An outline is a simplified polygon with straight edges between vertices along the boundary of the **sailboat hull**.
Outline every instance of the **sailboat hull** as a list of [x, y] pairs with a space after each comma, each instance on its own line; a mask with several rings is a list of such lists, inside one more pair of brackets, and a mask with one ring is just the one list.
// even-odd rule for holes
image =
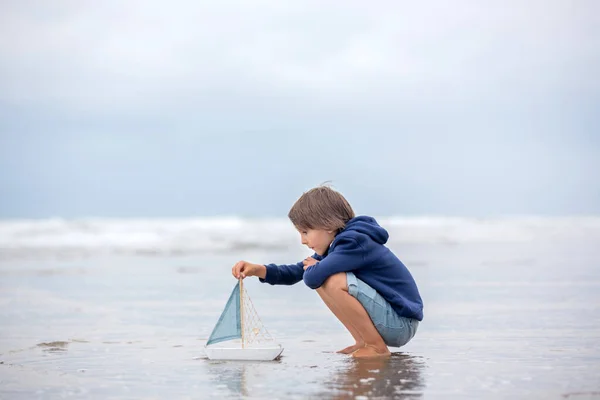
[[274, 360], [280, 356], [284, 349], [280, 346], [253, 347], [249, 348], [231, 347], [232, 348], [223, 347], [215, 348], [217, 347], [205, 346], [205, 351], [209, 359], [214, 360], [231, 360], [254, 361], [270, 361]]

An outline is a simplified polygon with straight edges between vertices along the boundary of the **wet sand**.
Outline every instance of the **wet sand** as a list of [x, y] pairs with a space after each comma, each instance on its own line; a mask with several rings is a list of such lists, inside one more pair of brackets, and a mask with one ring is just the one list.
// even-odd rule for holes
[[249, 279], [245, 285], [264, 324], [285, 348], [280, 360], [272, 362], [219, 362], [206, 359], [203, 347], [235, 282], [229, 273], [231, 265], [241, 257], [258, 262], [282, 262], [302, 259], [305, 254], [294, 251], [273, 253], [244, 251], [231, 256], [157, 257], [96, 257], [84, 259], [8, 260], [0, 262], [0, 399], [75, 398], [121, 399], [188, 398], [481, 398], [600, 399], [600, 250], [595, 243], [524, 243], [409, 245], [394, 249], [413, 272], [425, 300], [425, 318], [415, 338], [405, 348], [393, 348], [390, 360], [355, 360], [334, 351], [352, 343], [349, 336], [312, 291], [301, 283], [291, 287], [272, 287]]

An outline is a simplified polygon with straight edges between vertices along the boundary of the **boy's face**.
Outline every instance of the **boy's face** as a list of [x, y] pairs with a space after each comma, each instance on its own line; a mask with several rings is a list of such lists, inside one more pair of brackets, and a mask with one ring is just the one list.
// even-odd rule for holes
[[334, 232], [320, 229], [298, 229], [301, 236], [302, 244], [310, 248], [319, 255], [323, 255], [327, 250], [335, 237]]

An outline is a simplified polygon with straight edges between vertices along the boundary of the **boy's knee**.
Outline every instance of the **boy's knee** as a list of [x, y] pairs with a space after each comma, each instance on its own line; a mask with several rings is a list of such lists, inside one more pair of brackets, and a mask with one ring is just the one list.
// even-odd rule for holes
[[347, 280], [345, 271], [340, 273], [337, 273], [328, 277], [324, 283], [321, 288], [327, 291], [336, 290], [343, 290], [347, 291]]

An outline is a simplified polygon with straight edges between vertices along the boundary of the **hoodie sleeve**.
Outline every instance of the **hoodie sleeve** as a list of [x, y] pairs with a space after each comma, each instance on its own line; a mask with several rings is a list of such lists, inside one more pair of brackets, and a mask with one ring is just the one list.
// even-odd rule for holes
[[304, 271], [303, 268], [303, 263], [302, 261], [298, 263], [287, 265], [281, 265], [271, 264], [265, 265], [267, 270], [265, 279], [259, 278], [260, 282], [267, 283], [274, 285], [292, 285], [302, 280]]
[[365, 252], [355, 238], [343, 238], [336, 246], [334, 250], [326, 257], [321, 261], [306, 269], [303, 278], [306, 285], [312, 289], [317, 289], [323, 284], [328, 277], [337, 273], [351, 271], [359, 269], [365, 265]]

